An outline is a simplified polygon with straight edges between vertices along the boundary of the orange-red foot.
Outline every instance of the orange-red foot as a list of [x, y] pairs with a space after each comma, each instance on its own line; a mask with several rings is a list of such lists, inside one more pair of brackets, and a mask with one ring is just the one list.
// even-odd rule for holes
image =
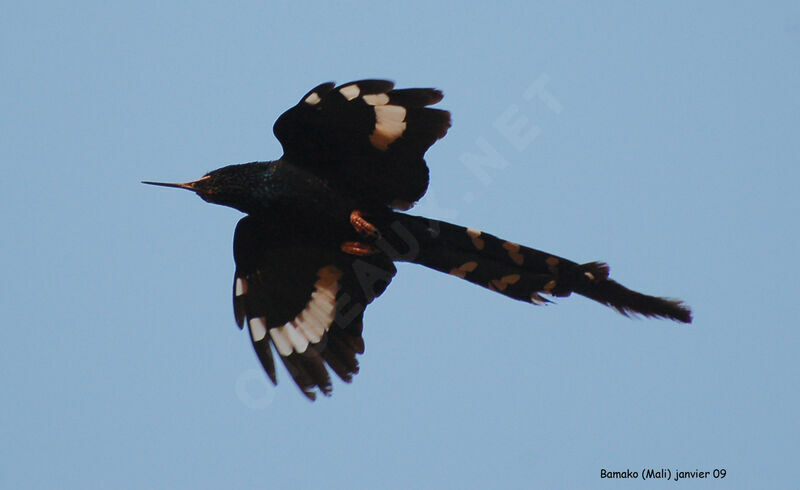
[[380, 239], [380, 232], [376, 227], [365, 219], [362, 211], [356, 209], [351, 212], [350, 219], [351, 224], [359, 234], [376, 239]]
[[372, 255], [380, 252], [376, 247], [371, 245], [360, 242], [351, 241], [347, 241], [342, 243], [340, 248], [343, 252], [352, 255], [361, 256]]

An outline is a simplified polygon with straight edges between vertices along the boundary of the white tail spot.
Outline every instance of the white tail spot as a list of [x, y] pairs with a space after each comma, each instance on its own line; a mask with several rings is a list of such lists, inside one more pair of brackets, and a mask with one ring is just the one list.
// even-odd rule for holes
[[499, 279], [492, 280], [489, 285], [491, 290], [492, 289], [499, 291], [505, 291], [509, 285], [512, 285], [519, 281], [521, 277], [519, 274], [511, 274], [502, 277]]
[[482, 231], [472, 228], [467, 228], [466, 233], [470, 237], [473, 244], [478, 250], [483, 250], [485, 246], [485, 241], [480, 238]]
[[503, 248], [507, 250], [509, 254], [509, 256], [516, 265], [522, 265], [524, 261], [524, 256], [519, 252], [520, 248], [520, 245], [515, 243], [507, 241], [503, 243]]
[[449, 272], [452, 275], [459, 277], [463, 279], [468, 272], [473, 272], [477, 267], [478, 263], [475, 261], [469, 261], [456, 268], [451, 269]]

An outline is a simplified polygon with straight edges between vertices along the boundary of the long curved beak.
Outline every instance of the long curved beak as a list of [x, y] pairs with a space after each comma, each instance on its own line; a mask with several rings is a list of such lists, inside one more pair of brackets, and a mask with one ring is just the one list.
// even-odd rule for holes
[[167, 187], [178, 188], [196, 191], [195, 184], [209, 178], [209, 176], [205, 176], [201, 178], [194, 181], [183, 183], [168, 183], [147, 181], [143, 181], [140, 183], [151, 185]]

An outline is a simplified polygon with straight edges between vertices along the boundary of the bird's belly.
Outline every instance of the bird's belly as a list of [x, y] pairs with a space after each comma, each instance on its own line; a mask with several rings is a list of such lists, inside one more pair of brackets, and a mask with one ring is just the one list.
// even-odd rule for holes
[[263, 201], [264, 213], [281, 226], [285, 233], [295, 236], [305, 236], [323, 240], [341, 241], [354, 239], [354, 228], [350, 221], [351, 212], [357, 209], [369, 215], [381, 214], [385, 207], [366, 202], [364, 197], [352, 191], [345, 182], [328, 175], [324, 177], [305, 168], [283, 164], [271, 178], [269, 198]]
[[276, 196], [264, 202], [263, 208], [257, 214], [273, 223], [275, 231], [289, 239], [303, 237], [321, 241], [345, 239], [351, 232], [352, 228], [350, 224], [349, 217], [354, 205], [351, 200], [323, 188], [302, 188], [294, 187], [291, 193]]

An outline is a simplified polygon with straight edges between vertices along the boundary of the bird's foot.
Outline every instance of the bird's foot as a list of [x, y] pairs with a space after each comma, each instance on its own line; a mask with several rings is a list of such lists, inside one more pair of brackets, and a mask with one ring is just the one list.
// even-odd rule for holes
[[379, 229], [364, 218], [364, 213], [357, 209], [351, 212], [350, 217], [350, 223], [359, 234], [375, 239], [380, 239], [381, 235]]
[[347, 241], [342, 243], [340, 247], [343, 252], [351, 255], [362, 256], [373, 255], [379, 253], [379, 251], [375, 246], [367, 244], [361, 242], [351, 241]]

